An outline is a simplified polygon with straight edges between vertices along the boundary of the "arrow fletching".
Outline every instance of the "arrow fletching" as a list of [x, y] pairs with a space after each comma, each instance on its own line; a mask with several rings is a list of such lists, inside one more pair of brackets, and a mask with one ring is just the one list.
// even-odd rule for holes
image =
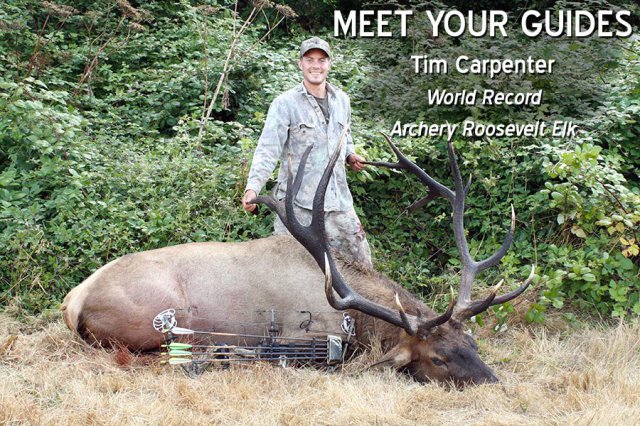
[[192, 352], [190, 351], [174, 349], [173, 349], [168, 352], [168, 355], [172, 357], [177, 356], [192, 356]]
[[190, 344], [175, 342], [173, 342], [169, 344], [164, 344], [160, 346], [164, 348], [183, 350], [191, 349], [194, 346]]
[[172, 358], [168, 361], [169, 365], [177, 365], [181, 364], [190, 363], [192, 362], [192, 359], [188, 358]]

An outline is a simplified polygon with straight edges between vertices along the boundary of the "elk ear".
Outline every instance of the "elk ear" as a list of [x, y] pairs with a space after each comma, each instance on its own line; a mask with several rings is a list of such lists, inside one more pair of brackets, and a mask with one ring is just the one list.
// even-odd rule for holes
[[398, 344], [385, 354], [382, 359], [368, 367], [371, 368], [375, 368], [392, 367], [398, 369], [408, 364], [412, 361], [412, 351], [406, 345]]

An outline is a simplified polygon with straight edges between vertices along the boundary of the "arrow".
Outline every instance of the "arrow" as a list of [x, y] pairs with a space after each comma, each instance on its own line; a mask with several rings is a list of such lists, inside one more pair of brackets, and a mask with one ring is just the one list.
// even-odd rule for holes
[[[178, 335], [184, 335], [201, 334], [218, 336], [239, 337], [256, 338], [263, 339], [269, 336], [260, 335], [217, 332], [195, 331], [190, 329], [178, 327], [174, 327], [168, 331], [172, 333]], [[283, 340], [297, 341], [312, 342], [320, 342], [325, 340], [319, 339], [314, 339], [295, 337], [287, 337], [279, 336], [278, 339]]]
[[320, 359], [315, 356], [302, 356], [304, 357], [286, 358], [257, 359], [237, 358], [220, 359], [214, 358], [206, 358], [194, 360], [190, 358], [171, 358], [167, 361], [165, 360], [161, 361], [161, 364], [166, 364], [175, 365], [189, 362], [200, 363], [223, 363], [225, 364], [234, 362], [241, 363], [246, 363], [259, 361], [266, 362], [276, 362], [285, 361], [289, 362], [300, 361], [317, 361]]
[[[195, 333], [195, 331], [189, 329], [178, 327], [177, 326], [172, 328], [169, 331], [174, 334], [179, 335], [190, 335]], [[197, 332], [200, 333], [202, 332]]]

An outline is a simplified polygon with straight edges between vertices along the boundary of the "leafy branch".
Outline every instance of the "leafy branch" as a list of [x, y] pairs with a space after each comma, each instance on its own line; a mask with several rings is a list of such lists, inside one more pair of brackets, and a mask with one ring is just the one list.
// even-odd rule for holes
[[262, 12], [266, 19], [265, 9], [274, 8], [277, 14], [276, 23], [272, 25], [267, 21], [268, 31], [257, 41], [246, 50], [240, 53], [244, 56], [251, 52], [256, 45], [261, 42], [282, 22], [287, 18], [293, 18], [297, 16], [295, 12], [289, 6], [283, 5], [274, 5], [271, 1], [265, 0], [252, 0], [252, 9], [245, 21], [241, 24], [239, 23], [238, 2], [235, 2], [234, 9], [233, 34], [228, 52], [215, 88], [212, 97], [207, 107], [207, 93], [205, 92], [205, 107], [203, 110], [200, 122], [198, 140], [199, 145], [205, 133], [206, 125], [211, 116], [214, 107], [223, 85], [226, 81], [232, 66], [233, 61], [238, 51], [239, 42], [246, 31], [258, 18], [261, 12]]

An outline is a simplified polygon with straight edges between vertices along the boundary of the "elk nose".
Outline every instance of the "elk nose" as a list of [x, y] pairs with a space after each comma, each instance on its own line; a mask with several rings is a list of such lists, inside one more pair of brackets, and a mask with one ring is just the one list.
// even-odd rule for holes
[[486, 372], [486, 374], [481, 377], [477, 380], [474, 380], [475, 384], [483, 384], [498, 383], [499, 381], [498, 377], [491, 371], [490, 370]]

